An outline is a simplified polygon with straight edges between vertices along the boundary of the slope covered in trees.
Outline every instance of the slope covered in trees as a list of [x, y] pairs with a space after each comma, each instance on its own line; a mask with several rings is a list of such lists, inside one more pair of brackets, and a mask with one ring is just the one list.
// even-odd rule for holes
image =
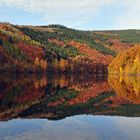
[[[7, 23], [0, 23], [0, 71], [25, 72], [53, 71], [61, 72], [68, 71], [73, 72], [79, 71], [98, 72], [98, 67], [102, 71], [101, 69], [108, 66], [113, 59], [118, 53], [127, 49], [134, 46], [135, 44], [140, 42], [139, 37], [140, 36], [139, 31], [132, 30], [124, 31], [82, 31], [68, 28], [64, 26], [59, 25], [37, 26], [22, 26], [14, 25]], [[97, 69], [95, 68], [97, 65]]]

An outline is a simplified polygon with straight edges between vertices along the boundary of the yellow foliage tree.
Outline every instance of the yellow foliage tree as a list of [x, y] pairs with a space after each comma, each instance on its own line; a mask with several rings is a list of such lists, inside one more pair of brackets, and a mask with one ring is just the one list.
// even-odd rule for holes
[[129, 74], [140, 74], [140, 46], [137, 46], [133, 47], [125, 51], [124, 51], [117, 56], [112, 62], [109, 66], [108, 71], [109, 69], [109, 73], [124, 75]]
[[140, 55], [137, 55], [134, 61], [134, 66], [133, 66], [135, 71], [138, 71], [135, 73], [139, 73], [140, 71]]
[[34, 61], [34, 64], [38, 66], [40, 65], [40, 62], [38, 61], [40, 61], [38, 57], [36, 57]]

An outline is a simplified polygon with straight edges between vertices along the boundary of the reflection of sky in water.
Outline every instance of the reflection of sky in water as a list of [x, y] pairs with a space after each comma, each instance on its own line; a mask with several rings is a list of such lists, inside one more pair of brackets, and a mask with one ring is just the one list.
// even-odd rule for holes
[[19, 119], [6, 122], [0, 122], [0, 140], [40, 140], [92, 140], [140, 140], [140, 134], [139, 136], [140, 128], [140, 118], [136, 118], [116, 117], [94, 116], [89, 116], [83, 115], [81, 116], [69, 117], [63, 120], [57, 121], [49, 121], [45, 119], [40, 120], [40, 119], [25, 120], [21, 120]]

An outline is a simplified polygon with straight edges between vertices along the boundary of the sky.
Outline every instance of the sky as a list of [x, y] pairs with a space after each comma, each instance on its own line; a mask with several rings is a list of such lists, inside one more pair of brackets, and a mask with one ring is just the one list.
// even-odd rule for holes
[[26, 25], [42, 25], [55, 24], [59, 24], [72, 28], [84, 30], [98, 30], [121, 29], [140, 29], [140, 0], [0, 0], [0, 22], [9, 22], [13, 24]]

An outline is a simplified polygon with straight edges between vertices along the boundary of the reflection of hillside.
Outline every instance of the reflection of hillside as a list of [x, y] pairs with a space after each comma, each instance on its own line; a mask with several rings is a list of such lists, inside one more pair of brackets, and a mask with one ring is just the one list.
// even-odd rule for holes
[[[112, 90], [107, 81], [107, 77], [102, 75], [53, 75], [48, 75], [11, 75], [13, 76], [6, 75], [0, 76], [0, 120], [7, 120], [19, 117], [22, 118], [46, 118], [56, 120], [54, 119], [59, 119], [74, 115], [83, 114], [97, 114], [122, 115], [131, 116], [136, 114], [133, 112], [137, 112], [140, 107], [139, 105], [137, 106], [132, 105], [130, 101], [129, 101], [124, 98], [117, 96]], [[139, 91], [136, 84], [134, 90]], [[132, 111], [129, 112], [128, 110], [131, 106]], [[132, 82], [135, 83], [135, 80]], [[140, 115], [139, 113], [136, 115]]]
[[[70, 75], [45, 75], [41, 76], [33, 75], [14, 75], [6, 74], [0, 76], [0, 110], [1, 108], [0, 114], [0, 118], [11, 118], [15, 116], [20, 112], [24, 110], [29, 108], [29, 107], [42, 101], [46, 98], [56, 98], [56, 102], [57, 102], [57, 96], [56, 96], [60, 91], [60, 97], [58, 98], [59, 102], [65, 101], [66, 99], [70, 100], [76, 96], [71, 94], [72, 91], [77, 92], [83, 90], [88, 87], [94, 83], [101, 83], [107, 77], [97, 76], [93, 76], [93, 78], [92, 79], [85, 75], [77, 76], [79, 75], [68, 76]], [[53, 105], [51, 104], [58, 104], [53, 100], [47, 104]]]
[[90, 98], [95, 97], [105, 92], [109, 92], [112, 91], [112, 90], [109, 85], [105, 80], [104, 82], [96, 84], [97, 83], [94, 83], [89, 86], [87, 87], [89, 88], [87, 88], [80, 93], [77, 97], [69, 101], [68, 103], [72, 105], [75, 104], [87, 102]]
[[10, 75], [12, 76], [5, 74], [7, 75], [1, 75], [0, 78], [0, 110], [0, 118], [4, 118], [4, 119], [15, 116], [20, 112], [28, 108], [32, 105], [37, 103], [40, 98], [42, 98], [42, 97], [44, 93], [44, 89], [42, 93], [42, 89], [33, 91], [35, 90], [34, 89], [33, 81], [36, 79], [35, 76], [30, 77], [23, 75]]
[[108, 79], [109, 82], [112, 88], [116, 91], [117, 95], [127, 100], [133, 102], [131, 103], [140, 104], [140, 77], [136, 76], [138, 77], [134, 76], [122, 76], [124, 77], [114, 76], [110, 75]]

